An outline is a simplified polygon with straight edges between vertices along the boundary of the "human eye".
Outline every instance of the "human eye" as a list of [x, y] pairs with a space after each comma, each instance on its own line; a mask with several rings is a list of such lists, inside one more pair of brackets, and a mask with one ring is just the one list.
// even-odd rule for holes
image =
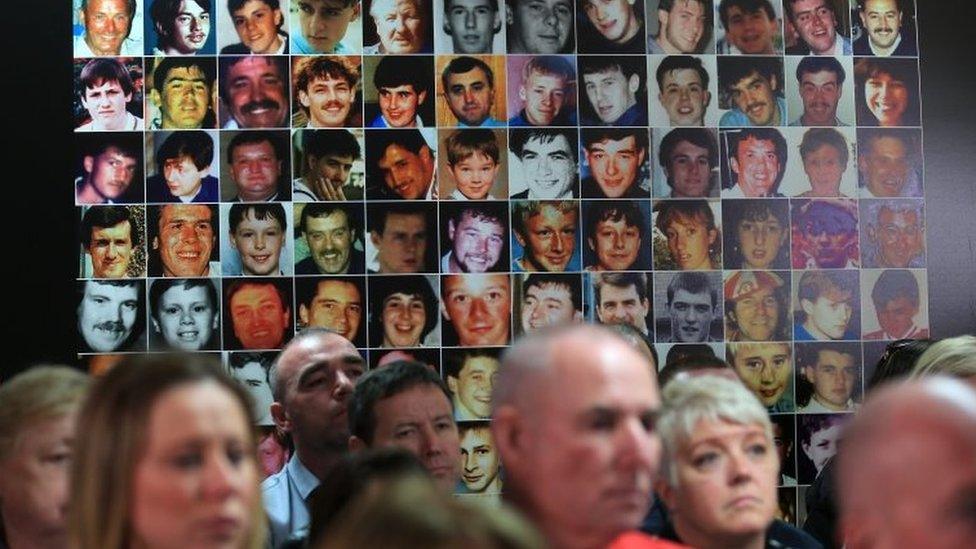
[[718, 461], [719, 457], [718, 453], [713, 451], [707, 451], [694, 456], [692, 460], [692, 465], [697, 469], [706, 469], [712, 467]]
[[612, 431], [618, 422], [618, 415], [608, 410], [601, 410], [592, 414], [588, 425], [591, 430], [602, 431]]
[[161, 311], [166, 315], [171, 315], [169, 316], [175, 315], [179, 313], [181, 309], [177, 306], [167, 306]]
[[195, 313], [202, 313], [207, 312], [209, 308], [206, 305], [202, 304], [197, 304], [193, 306], [192, 311]]
[[138, 305], [136, 301], [134, 300], [127, 300], [122, 303], [122, 307], [130, 311], [134, 311], [137, 309]]
[[750, 359], [745, 361], [746, 368], [753, 370], [758, 370], [763, 366], [762, 361], [755, 359]]
[[202, 465], [203, 461], [203, 457], [201, 452], [196, 450], [190, 450], [188, 451], [178, 453], [171, 458], [171, 464], [176, 468], [182, 470], [187, 470], [196, 468]]
[[466, 304], [469, 300], [469, 296], [465, 294], [454, 294], [450, 296], [451, 302], [457, 304]]
[[747, 446], [747, 453], [757, 457], [766, 455], [768, 451], [767, 445], [762, 443], [755, 443]]
[[233, 22], [235, 26], [240, 26], [244, 25], [246, 21], [245, 18], [241, 17], [233, 17]]

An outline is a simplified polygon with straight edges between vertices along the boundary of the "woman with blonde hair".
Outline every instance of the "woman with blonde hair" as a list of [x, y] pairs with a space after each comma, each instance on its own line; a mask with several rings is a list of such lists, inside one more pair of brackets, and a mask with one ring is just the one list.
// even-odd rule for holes
[[934, 343], [920, 355], [911, 374], [911, 378], [917, 378], [940, 374], [958, 378], [976, 387], [976, 337], [969, 335], [964, 335], [940, 340]]

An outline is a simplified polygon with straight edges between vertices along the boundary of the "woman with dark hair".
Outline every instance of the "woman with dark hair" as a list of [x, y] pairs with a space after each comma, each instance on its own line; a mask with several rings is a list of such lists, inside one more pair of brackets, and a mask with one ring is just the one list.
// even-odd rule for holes
[[790, 230], [788, 205], [786, 201], [760, 199], [724, 200], [723, 209], [724, 244], [725, 252], [724, 260], [726, 269], [790, 269], [789, 242], [789, 234]]
[[919, 82], [917, 61], [913, 59], [881, 59], [865, 57], [858, 59], [854, 66], [855, 84], [855, 94], [857, 109], [857, 122], [859, 126], [920, 126], [919, 91]]
[[438, 300], [427, 278], [421, 275], [409, 275], [407, 276], [394, 276], [372, 277], [369, 282], [369, 322], [370, 348], [382, 347], [393, 348], [416, 347], [434, 343], [424, 341], [438, 324]]

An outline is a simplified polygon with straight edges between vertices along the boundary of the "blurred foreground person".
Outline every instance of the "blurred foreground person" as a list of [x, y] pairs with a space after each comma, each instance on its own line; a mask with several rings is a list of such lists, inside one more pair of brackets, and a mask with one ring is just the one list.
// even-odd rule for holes
[[83, 426], [86, 435], [77, 439], [71, 473], [71, 504], [69, 510], [69, 545], [75, 549], [172, 548], [212, 548], [256, 549], [264, 546], [266, 520], [262, 513], [253, 412], [247, 391], [225, 373], [217, 361], [201, 355], [133, 355], [123, 360], [94, 385], [79, 413], [78, 424]]
[[919, 357], [911, 376], [917, 378], [937, 374], [941, 374], [957, 378], [969, 383], [976, 390], [976, 337], [969, 335], [965, 335], [939, 340], [933, 344]]
[[66, 366], [36, 366], [0, 384], [0, 547], [12, 549], [59, 549], [67, 545], [66, 517], [69, 494], [68, 477], [74, 439], [75, 415], [88, 385], [88, 376]]

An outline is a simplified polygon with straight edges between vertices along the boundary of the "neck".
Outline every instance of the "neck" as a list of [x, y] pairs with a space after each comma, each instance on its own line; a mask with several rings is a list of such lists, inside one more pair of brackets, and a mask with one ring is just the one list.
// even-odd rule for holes
[[345, 448], [330, 448], [314, 449], [299, 445], [296, 440], [295, 451], [297, 456], [302, 465], [306, 468], [321, 481], [325, 477], [327, 472], [341, 459], [345, 452]]
[[105, 197], [101, 195], [89, 181], [86, 181], [82, 186], [77, 199], [80, 204], [100, 204], [106, 202]]
[[813, 400], [814, 400], [822, 406], [832, 411], [845, 411], [847, 408], [846, 402], [844, 405], [838, 406], [829, 402], [823, 400], [819, 398], [817, 394], [812, 395]]
[[766, 534], [764, 530], [735, 537], [713, 537], [697, 530], [690, 525], [684, 523], [677, 514], [673, 518], [673, 525], [681, 543], [700, 549], [764, 549]]
[[672, 54], [678, 54], [683, 53], [676, 47], [670, 43], [666, 36], [666, 30], [662, 28], [656, 40], [661, 48], [663, 50], [667, 53]]
[[819, 340], [833, 340], [831, 337], [814, 326], [813, 323], [809, 321], [804, 322], [803, 326], [809, 334]]
[[524, 513], [530, 521], [542, 534], [549, 549], [603, 549], [609, 545], [614, 536], [608, 537], [605, 532], [586, 531], [577, 524], [555, 524], [548, 520], [534, 509], [528, 498], [521, 495], [520, 491], [513, 490], [510, 484], [506, 484], [503, 498]]
[[900, 41], [900, 33], [898, 37], [889, 47], [882, 47], [878, 46], [869, 40], [870, 47], [873, 53], [877, 56], [890, 56], [894, 51], [898, 45]]

